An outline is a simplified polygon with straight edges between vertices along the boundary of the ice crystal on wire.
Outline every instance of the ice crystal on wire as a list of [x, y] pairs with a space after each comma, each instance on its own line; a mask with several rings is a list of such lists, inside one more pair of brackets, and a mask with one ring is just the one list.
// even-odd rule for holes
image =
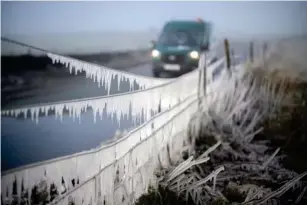
[[47, 56], [52, 59], [52, 63], [61, 63], [67, 67], [72, 74], [74, 69], [76, 75], [79, 71], [80, 73], [84, 71], [86, 73], [86, 77], [93, 79], [94, 82], [97, 82], [99, 87], [103, 85], [108, 92], [108, 96], [110, 94], [111, 84], [112, 80], [117, 76], [118, 88], [120, 87], [120, 83], [125, 80], [129, 81], [129, 90], [132, 91], [134, 90], [134, 83], [137, 83], [139, 85], [140, 89], [144, 89], [156, 86], [170, 81], [170, 79], [159, 79], [142, 76], [137, 75], [112, 69], [99, 65], [82, 61], [69, 57], [61, 56], [56, 54], [48, 53]]

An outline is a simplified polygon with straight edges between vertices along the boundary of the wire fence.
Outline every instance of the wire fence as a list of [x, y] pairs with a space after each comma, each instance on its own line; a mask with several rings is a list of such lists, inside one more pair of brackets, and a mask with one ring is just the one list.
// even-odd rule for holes
[[[91, 106], [95, 112], [106, 105], [113, 105], [109, 113], [121, 111], [117, 115], [128, 112], [126, 104], [135, 106], [133, 110], [136, 117], [153, 110], [155, 111], [155, 116], [148, 116], [143, 124], [130, 132], [124, 137], [114, 142], [89, 151], [79, 153], [22, 167], [2, 173], [1, 194], [2, 204], [38, 204], [42, 203], [47, 204], [132, 204], [141, 194], [145, 193], [150, 185], [155, 183], [155, 169], [159, 166], [167, 166], [180, 160], [181, 155], [180, 150], [187, 144], [188, 136], [188, 122], [197, 111], [200, 98], [211, 88], [205, 87], [205, 91], [198, 88], [203, 86], [199, 81], [208, 87], [207, 78], [211, 80], [215, 69], [226, 63], [222, 58], [207, 68], [207, 61], [203, 60], [198, 69], [177, 79], [161, 81], [156, 79], [140, 76], [133, 76], [132, 74], [114, 70], [63, 56], [57, 55], [41, 49], [45, 53], [52, 57], [54, 61], [59, 60], [68, 67], [83, 70], [90, 76], [100, 72], [100, 76], [109, 75], [111, 79], [115, 76], [122, 76], [145, 85], [143, 90], [118, 95], [72, 101], [73, 102], [57, 102], [58, 108], [54, 104], [29, 106], [2, 110], [2, 114], [18, 116], [22, 113], [26, 114], [29, 110], [33, 118], [43, 112], [48, 113], [48, 108], [52, 107], [58, 113], [65, 108], [80, 115], [81, 111]], [[146, 99], [145, 106], [141, 105], [140, 99]], [[108, 99], [108, 101], [97, 101], [97, 99]], [[1, 40], [9, 41], [9, 39], [2, 38]], [[202, 78], [198, 79], [201, 72]], [[146, 81], [152, 81], [146, 85]], [[115, 106], [116, 102], [122, 102]], [[69, 103], [75, 106], [69, 107]], [[160, 83], [151, 83], [155, 81]]]
[[[159, 107], [160, 114], [153, 118], [148, 118], [144, 125], [132, 131], [127, 135], [116, 142], [100, 147], [97, 149], [30, 165], [11, 170], [2, 174], [2, 200], [3, 204], [20, 203], [37, 204], [37, 188], [40, 194], [45, 193], [46, 197], [43, 201], [50, 203], [61, 203], [76, 193], [80, 197], [81, 201], [96, 200], [99, 198], [93, 198], [89, 197], [92, 189], [96, 187], [97, 182], [96, 178], [106, 174], [107, 168], [122, 161], [129, 152], [135, 152], [136, 148], [140, 146], [144, 149], [144, 145], [141, 146], [153, 136], [164, 136], [156, 133], [166, 133], [165, 128], [169, 123], [168, 139], [172, 136], [172, 132], [179, 128], [183, 130], [186, 126], [182, 125], [189, 116], [185, 116], [185, 120], [177, 121], [181, 118], [174, 117], [187, 110], [194, 108], [191, 103], [196, 101], [196, 93], [183, 84], [183, 79], [191, 85], [192, 89], [196, 89], [193, 85], [197, 76], [197, 72], [192, 73], [175, 80], [164, 80], [166, 83], [142, 90], [113, 96], [108, 96], [98, 97], [98, 99], [105, 99], [109, 100], [106, 104], [112, 104], [123, 101], [129, 105], [129, 98], [133, 100], [133, 95], [137, 95], [135, 99], [144, 99], [143, 93], [148, 93], [149, 101], [152, 106], [146, 108], [151, 110]], [[42, 104], [13, 108], [9, 110], [2, 110], [2, 114], [11, 114], [18, 116], [23, 111], [25, 116], [29, 109], [32, 117], [43, 111], [45, 107], [58, 105], [63, 109], [68, 104], [72, 104], [95, 101], [97, 98], [83, 99], [66, 102], [60, 102], [48, 104]], [[160, 149], [168, 143], [162, 140], [154, 150]], [[145, 162], [136, 158], [139, 169]], [[114, 71], [121, 75], [131, 76], [131, 74], [123, 72]], [[182, 92], [180, 93], [172, 94], [173, 87]], [[88, 66], [88, 63], [74, 59], [74, 61], [83, 63], [83, 66]], [[78, 191], [88, 186], [90, 187], [82, 191], [82, 198]], [[151, 78], [141, 76], [143, 81], [147, 81]], [[93, 179], [95, 177], [95, 187], [91, 186]], [[110, 197], [108, 193], [103, 193], [103, 197]], [[40, 49], [39, 50], [50, 55], [50, 52]], [[121, 162], [122, 166], [128, 167], [128, 164]], [[148, 144], [145, 150], [152, 149]], [[126, 168], [121, 167], [120, 170], [124, 172]], [[139, 152], [135, 157], [143, 155]], [[114, 180], [107, 185], [112, 186]], [[168, 94], [164, 96], [158, 95], [164, 93]], [[102, 183], [106, 186], [106, 179]], [[55, 109], [55, 113], [58, 114], [58, 109]], [[32, 110], [37, 110], [36, 114]], [[25, 43], [20, 45], [27, 46]], [[113, 97], [113, 103], [110, 101]], [[144, 155], [146, 158], [150, 155]], [[15, 43], [20, 42], [9, 41]], [[63, 60], [64, 57], [59, 56]], [[190, 82], [186, 81], [190, 78]], [[161, 131], [163, 127], [165, 131]], [[154, 103], [156, 100], [158, 104]], [[98, 104], [105, 104], [100, 102]], [[131, 102], [130, 105], [135, 103]], [[36, 47], [30, 47], [36, 49]], [[159, 81], [157, 79], [152, 80]], [[182, 130], [176, 131], [181, 132]], [[167, 108], [172, 107], [172, 109]]]

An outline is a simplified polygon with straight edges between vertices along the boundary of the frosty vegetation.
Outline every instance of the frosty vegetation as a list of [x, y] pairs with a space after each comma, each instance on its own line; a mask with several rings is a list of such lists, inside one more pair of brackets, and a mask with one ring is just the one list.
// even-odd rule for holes
[[[224, 81], [224, 89], [219, 89], [212, 97], [208, 96], [203, 102], [202, 107], [202, 113], [195, 116], [195, 119], [192, 125], [191, 135], [194, 140], [191, 144], [192, 148], [188, 148], [190, 157], [175, 168], [161, 179], [161, 184], [168, 187], [175, 192], [184, 196], [187, 202], [191, 197], [195, 204], [213, 204], [217, 199], [226, 202], [230, 199], [222, 194], [222, 190], [225, 190], [225, 183], [229, 180], [228, 188], [231, 190], [235, 189], [239, 193], [239, 197], [245, 197], [243, 201], [252, 204], [259, 204], [280, 195], [290, 188], [297, 184], [298, 180], [305, 176], [307, 172], [299, 175], [282, 167], [277, 156], [279, 149], [272, 153], [267, 154], [267, 142], [253, 142], [253, 138], [264, 129], [260, 125], [264, 119], [268, 118], [280, 108], [282, 104], [290, 101], [291, 97], [291, 93], [286, 94], [285, 90], [289, 79], [280, 79], [276, 82], [265, 80], [256, 70], [246, 75], [239, 82], [234, 79]], [[268, 180], [290, 180], [294, 180], [280, 189], [284, 191], [276, 192], [258, 185], [257, 181]], [[242, 185], [234, 183], [240, 181], [250, 179], [250, 182]], [[202, 139], [202, 143], [196, 146], [195, 142]], [[202, 163], [207, 163], [208, 165], [201, 166]]]
[[[155, 204], [146, 199], [155, 195], [159, 205], [169, 200], [169, 191], [177, 195], [170, 204], [184, 203], [193, 204], [285, 204], [306, 204], [306, 180], [307, 170], [298, 173], [290, 169], [285, 168], [282, 160], [286, 157], [279, 147], [273, 149], [269, 140], [260, 140], [255, 138], [262, 132], [267, 121], [273, 122], [277, 120], [276, 116], [280, 115], [285, 109], [290, 110], [285, 115], [292, 115], [291, 110], [307, 99], [302, 99], [307, 87], [300, 88], [307, 82], [307, 78], [302, 76], [302, 72], [307, 69], [306, 62], [300, 58], [300, 64], [292, 49], [292, 57], [286, 54], [285, 47], [280, 53], [277, 45], [264, 62], [260, 60], [246, 67], [242, 73], [221, 79], [220, 84], [215, 88], [216, 92], [211, 95], [207, 95], [202, 101], [201, 111], [194, 115], [189, 132], [190, 142], [182, 151], [182, 161], [159, 170], [158, 178], [159, 184], [163, 189], [155, 187], [151, 194], [142, 196], [136, 204]], [[303, 45], [293, 49], [299, 53], [303, 51]], [[273, 58], [280, 60], [275, 64]], [[278, 64], [284, 61], [288, 62], [285, 64]], [[307, 40], [304, 44], [305, 52]], [[185, 201], [181, 202], [178, 198]]]

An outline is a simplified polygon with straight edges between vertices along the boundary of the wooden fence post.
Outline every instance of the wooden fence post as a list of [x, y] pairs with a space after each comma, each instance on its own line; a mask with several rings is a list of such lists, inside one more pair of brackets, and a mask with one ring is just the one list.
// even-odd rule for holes
[[235, 54], [234, 49], [231, 49], [231, 56], [234, 67], [236, 65]]
[[254, 59], [254, 43], [252, 42], [250, 42], [249, 53], [250, 62], [253, 63]]
[[265, 63], [266, 59], [265, 60], [266, 56], [266, 55], [268, 47], [267, 42], [264, 42], [263, 45], [262, 54], [263, 60], [263, 64], [264, 68], [267, 68], [266, 61]]
[[225, 39], [224, 42], [225, 55], [226, 59], [226, 65], [228, 69], [230, 68], [230, 64], [231, 64], [230, 60], [230, 56], [229, 45], [228, 39]]
[[207, 52], [202, 53], [204, 54], [203, 57], [204, 59], [203, 60], [204, 64], [203, 62], [204, 65], [203, 68], [204, 66], [203, 71], [203, 87], [204, 91], [203, 96], [206, 96], [207, 78], [207, 63], [206, 65], [207, 59]]
[[[199, 58], [198, 66], [199, 70], [198, 85], [198, 95], [199, 107], [200, 109], [201, 99], [202, 95], [205, 95], [206, 93], [206, 51], [202, 51]], [[202, 92], [201, 88], [205, 90]]]
[[225, 39], [224, 42], [225, 55], [226, 59], [226, 65], [229, 75], [231, 75], [231, 71], [230, 69], [231, 63], [230, 52], [228, 39]]
[[200, 90], [201, 86], [201, 80], [202, 70], [201, 65], [201, 61], [199, 58], [198, 67], [199, 71], [198, 82], [198, 88], [197, 92], [198, 96], [198, 109], [200, 109], [201, 99], [200, 93], [202, 92]]

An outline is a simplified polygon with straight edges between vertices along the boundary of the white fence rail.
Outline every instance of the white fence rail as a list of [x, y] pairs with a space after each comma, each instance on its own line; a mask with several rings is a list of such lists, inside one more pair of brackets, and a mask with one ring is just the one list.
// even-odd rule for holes
[[[80, 197], [79, 203], [84, 197], [97, 203], [104, 201], [102, 204], [123, 204], [132, 202], [147, 190], [148, 186], [154, 183], [154, 172], [158, 165], [159, 160], [165, 166], [169, 165], [168, 156], [175, 156], [175, 154], [168, 154], [166, 148], [168, 145], [170, 152], [179, 151], [183, 146], [187, 135], [184, 131], [188, 128], [186, 121], [196, 112], [197, 106], [196, 95], [189, 99], [174, 108], [173, 110], [162, 113], [154, 119], [150, 124], [146, 123], [145, 127], [138, 128], [135, 132], [140, 137], [131, 135], [118, 143], [114, 146], [116, 150], [120, 151], [120, 156], [116, 155], [113, 162], [101, 169], [94, 177], [90, 178], [83, 184], [79, 187], [83, 191], [77, 192], [73, 190], [59, 199], [60, 204], [68, 204], [69, 196], [76, 197]], [[149, 132], [151, 123], [158, 122], [162, 124], [160, 121], [164, 121], [163, 125], [155, 129], [145, 138], [146, 134], [140, 134], [145, 132]], [[93, 190], [96, 186], [96, 190], [93, 194], [98, 193], [96, 198], [94, 194], [91, 198], [86, 197], [90, 194], [87, 189]], [[96, 185], [92, 183], [93, 179], [96, 183], [100, 181], [100, 185]], [[90, 201], [85, 201], [85, 203], [90, 203]]]
[[[66, 193], [61, 194], [58, 200], [67, 199], [68, 195], [75, 193], [84, 200], [96, 200], [98, 199], [89, 197], [94, 186], [90, 189], [84, 187], [89, 187], [95, 177], [99, 175], [103, 181], [102, 185], [109, 187], [115, 186], [113, 177], [116, 171], [109, 175], [111, 169], [115, 169], [114, 164], [118, 165], [120, 174], [126, 173], [130, 178], [128, 171], [130, 160], [125, 158], [131, 153], [134, 166], [134, 170], [139, 169], [151, 156], [154, 157], [162, 147], [166, 146], [173, 135], [182, 131], [187, 128], [187, 121], [192, 114], [196, 111], [195, 105], [197, 105], [196, 95], [192, 95], [172, 109], [166, 111], [156, 116], [138, 128], [132, 131], [125, 137], [111, 144], [106, 145], [98, 149], [80, 153], [73, 155], [19, 168], [11, 171], [2, 176], [2, 194], [5, 193], [9, 194], [3, 197], [5, 201], [10, 204], [15, 196], [20, 199], [24, 193], [22, 189], [31, 189], [42, 181], [46, 183], [48, 191], [53, 183], [60, 193], [60, 189]], [[108, 197], [110, 189], [100, 191], [103, 197]], [[147, 170], [143, 177], [153, 177]], [[13, 194], [14, 183], [16, 183], [17, 193]], [[31, 192], [26, 199], [31, 203]], [[111, 197], [106, 201], [110, 201], [106, 204], [113, 204]], [[75, 192], [75, 190], [84, 190], [82, 195], [79, 191]], [[155, 137], [156, 143], [149, 139]], [[180, 137], [177, 137], [176, 142], [180, 141]], [[91, 201], [84, 201], [88, 204]], [[119, 176], [122, 180], [123, 175]], [[72, 181], [75, 181], [75, 187]], [[161, 157], [162, 161], [165, 158]], [[102, 176], [107, 175], [107, 177]]]

